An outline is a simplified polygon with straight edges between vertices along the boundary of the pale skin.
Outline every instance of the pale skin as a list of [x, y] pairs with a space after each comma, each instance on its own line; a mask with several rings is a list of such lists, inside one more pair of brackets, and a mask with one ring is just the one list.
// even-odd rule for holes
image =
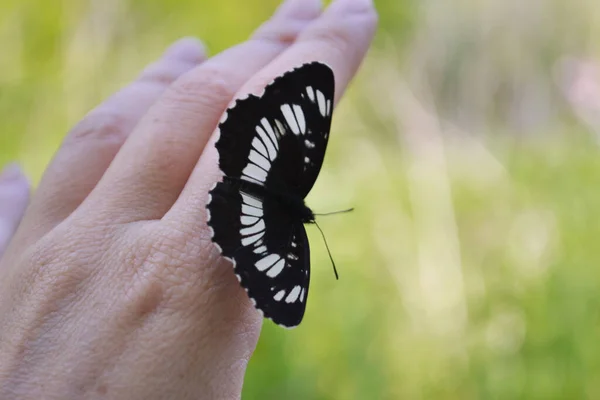
[[335, 73], [337, 101], [356, 72], [370, 44], [376, 27], [376, 15], [371, 0], [336, 0], [323, 12], [318, 0], [287, 0], [265, 24], [247, 41], [207, 59], [201, 45], [191, 38], [178, 41], [141, 73], [140, 77], [85, 116], [67, 135], [30, 200], [27, 180], [15, 167], [8, 168], [0, 179], [0, 399], [61, 399], [100, 398], [123, 399], [239, 399], [247, 365], [256, 345], [263, 321], [234, 276], [231, 264], [222, 259], [210, 240], [205, 211], [208, 189], [220, 178], [217, 153], [213, 146], [218, 121], [233, 99], [261, 91], [270, 80], [303, 63], [317, 60], [328, 64]]

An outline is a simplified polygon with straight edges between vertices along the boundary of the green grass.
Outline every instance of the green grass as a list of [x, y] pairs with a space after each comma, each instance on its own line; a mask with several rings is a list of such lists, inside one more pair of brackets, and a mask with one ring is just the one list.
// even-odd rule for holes
[[[325, 177], [332, 181], [320, 182], [314, 197], [321, 199], [332, 186], [348, 197], [314, 202], [327, 210], [348, 202], [357, 208], [354, 213], [322, 220], [340, 269], [341, 281], [335, 282], [318, 235], [311, 235], [314, 252], [314, 276], [307, 318], [300, 328], [284, 334], [270, 323], [266, 325], [255, 357], [251, 361], [245, 392], [247, 398], [276, 398], [278, 393], [289, 399], [318, 398], [460, 398], [595, 398], [598, 388], [600, 349], [596, 342], [600, 324], [596, 238], [600, 232], [593, 218], [600, 196], [595, 184], [600, 178], [597, 150], [583, 139], [580, 144], [559, 137], [541, 144], [524, 144], [517, 140], [485, 140], [489, 154], [476, 154], [477, 140], [442, 145], [447, 167], [440, 168], [436, 159], [430, 163], [407, 155], [381, 164], [357, 180], [355, 170], [366, 169], [371, 161], [356, 161], [351, 152], [365, 152], [364, 142], [349, 144], [342, 154], [335, 154]], [[444, 194], [427, 183], [433, 181], [450, 189]], [[432, 199], [418, 197], [429, 192], [438, 196]]]

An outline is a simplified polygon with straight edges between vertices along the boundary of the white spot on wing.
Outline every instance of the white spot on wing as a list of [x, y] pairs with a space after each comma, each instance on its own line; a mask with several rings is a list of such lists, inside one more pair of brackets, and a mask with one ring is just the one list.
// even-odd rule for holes
[[260, 154], [266, 158], [268, 157], [268, 152], [266, 148], [260, 139], [256, 137], [254, 137], [252, 141], [252, 144], [253, 148], [257, 150]]
[[241, 217], [241, 221], [242, 225], [252, 225], [258, 221], [258, 218], [256, 217], [242, 215]]
[[275, 121], [275, 125], [277, 129], [279, 132], [280, 136], [284, 136], [286, 132], [285, 126], [284, 126], [282, 122], [276, 119]]
[[285, 294], [285, 290], [281, 290], [278, 292], [273, 296], [274, 300], [279, 301], [281, 301]]
[[264, 231], [265, 225], [264, 220], [260, 219], [257, 223], [249, 227], [241, 229], [240, 231], [241, 235], [245, 236], [252, 235], [256, 233]]
[[242, 213], [246, 215], [258, 217], [262, 217], [263, 216], [263, 212], [262, 208], [258, 208], [250, 206], [246, 204], [242, 204]]
[[311, 149], [315, 147], [315, 143], [310, 141], [311, 140], [305, 140], [304, 142], [306, 147]]
[[242, 238], [241, 242], [243, 246], [247, 246], [257, 241], [264, 236], [264, 231], [255, 235], [244, 238]]
[[253, 164], [249, 164], [243, 169], [242, 173], [251, 178], [263, 183], [266, 181], [267, 173], [266, 171]]
[[210, 204], [212, 200], [212, 197], [209, 193], [208, 198], [208, 200], [206, 206], [206, 218], [207, 222], [210, 222], [211, 218], [211, 215], [210, 210], [208, 207]]
[[327, 102], [326, 111], [326, 115], [331, 115], [331, 100], [328, 99]]
[[300, 133], [305, 133], [306, 129], [306, 121], [303, 112], [302, 108], [298, 105], [293, 105], [293, 110], [299, 127]]
[[242, 196], [243, 202], [248, 205], [261, 209], [262, 209], [262, 201], [261, 201], [246, 194], [242, 192], [240, 192]]
[[285, 104], [280, 107], [280, 108], [285, 118], [293, 133], [297, 135], [300, 133], [300, 129], [297, 123], [293, 113], [292, 109], [289, 104]]
[[320, 113], [324, 116], [326, 115], [326, 101], [324, 96], [322, 92], [318, 90], [316, 92], [317, 97], [317, 101]]
[[251, 150], [249, 156], [250, 161], [257, 165], [266, 171], [269, 171], [271, 165], [269, 160], [256, 151], [255, 150]]
[[300, 294], [299, 298], [300, 302], [304, 302], [305, 290], [306, 289], [302, 288]]
[[265, 245], [258, 247], [254, 249], [254, 253], [259, 254], [266, 252], [267, 249]]
[[298, 298], [300, 294], [301, 290], [301, 287], [297, 285], [290, 291], [290, 292], [285, 299], [286, 304], [287, 303], [291, 303], [295, 302]]
[[281, 258], [278, 254], [270, 254], [255, 263], [256, 268], [260, 271], [263, 271], [270, 267]]
[[267, 149], [269, 159], [272, 161], [274, 160], [277, 154], [277, 152], [272, 141], [267, 137], [267, 133], [259, 126], [256, 126], [256, 131]]
[[272, 140], [276, 150], [277, 149], [279, 148], [278, 142], [278, 138], [276, 136], [272, 126], [271, 125], [266, 118], [261, 118], [261, 122], [265, 130], [269, 136]]
[[285, 265], [285, 261], [284, 259], [280, 259], [272, 268], [267, 271], [267, 276], [271, 277], [271, 278], [275, 277], [280, 274], [283, 269]]
[[308, 95], [310, 100], [314, 102], [315, 100], [315, 95], [312, 87], [310, 86], [309, 85], [306, 89]]

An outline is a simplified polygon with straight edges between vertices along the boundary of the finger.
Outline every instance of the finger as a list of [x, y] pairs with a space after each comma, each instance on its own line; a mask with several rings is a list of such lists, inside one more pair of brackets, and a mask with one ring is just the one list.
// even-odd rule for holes
[[336, 88], [335, 95], [337, 102], [345, 90], [349, 82], [358, 69], [370, 45], [374, 35], [377, 23], [377, 17], [372, 0], [338, 0], [333, 2], [326, 12], [298, 37], [297, 42], [244, 85], [236, 97], [243, 97], [250, 93], [259, 94], [264, 90], [264, 86], [283, 73], [310, 61], [320, 61], [330, 66], [334, 72]]
[[260, 28], [250, 40], [215, 56], [174, 83], [142, 120], [121, 150], [97, 187], [82, 207], [82, 216], [93, 209], [98, 217], [123, 222], [161, 218], [172, 205], [180, 193], [221, 116], [234, 95], [248, 79], [286, 49], [306, 25], [320, 13], [320, 0], [287, 0], [268, 22]]
[[[370, 44], [376, 28], [376, 14], [371, 2], [367, 0], [336, 0], [326, 12], [300, 35], [295, 44], [244, 85], [238, 96], [243, 97], [249, 92], [259, 94], [266, 84], [281, 74], [309, 61], [318, 60], [329, 65], [334, 72], [336, 83], [336, 101], [340, 98], [350, 80], [357, 70]], [[207, 238], [206, 218], [206, 204], [208, 191], [220, 177], [218, 166], [218, 154], [213, 144], [208, 144], [198, 163], [181, 195], [173, 207], [165, 216], [164, 221], [185, 230], [193, 237]]]
[[95, 186], [129, 134], [140, 118], [174, 80], [200, 63], [204, 58], [204, 51], [202, 46], [196, 39], [186, 38], [178, 41], [168, 48], [160, 59], [147, 67], [133, 83], [118, 92], [92, 111], [68, 134], [41, 181], [24, 222], [27, 240], [33, 240], [46, 232], [69, 215], [85, 198]]
[[0, 259], [20, 222], [27, 206], [29, 199], [29, 183], [18, 166], [13, 164], [6, 167], [0, 175]]

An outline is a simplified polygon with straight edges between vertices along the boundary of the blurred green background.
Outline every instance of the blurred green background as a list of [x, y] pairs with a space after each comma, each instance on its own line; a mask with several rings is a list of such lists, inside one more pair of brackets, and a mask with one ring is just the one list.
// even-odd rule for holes
[[[308, 227], [313, 251], [313, 276], [306, 318], [300, 327], [288, 332], [267, 321], [245, 380], [243, 399], [600, 399], [600, 162], [597, 135], [600, 130], [600, 75], [593, 60], [599, 49], [600, 5], [596, 0], [376, 0], [381, 23], [372, 51], [336, 113], [326, 165], [307, 203], [318, 213], [355, 206], [354, 213], [320, 218], [342, 277], [336, 282], [321, 239], [314, 227]], [[86, 0], [0, 0], [0, 165], [17, 159], [35, 184], [67, 131], [91, 108], [132, 78], [173, 40], [190, 34], [201, 38], [213, 54], [244, 39], [278, 7], [275, 0]]]

